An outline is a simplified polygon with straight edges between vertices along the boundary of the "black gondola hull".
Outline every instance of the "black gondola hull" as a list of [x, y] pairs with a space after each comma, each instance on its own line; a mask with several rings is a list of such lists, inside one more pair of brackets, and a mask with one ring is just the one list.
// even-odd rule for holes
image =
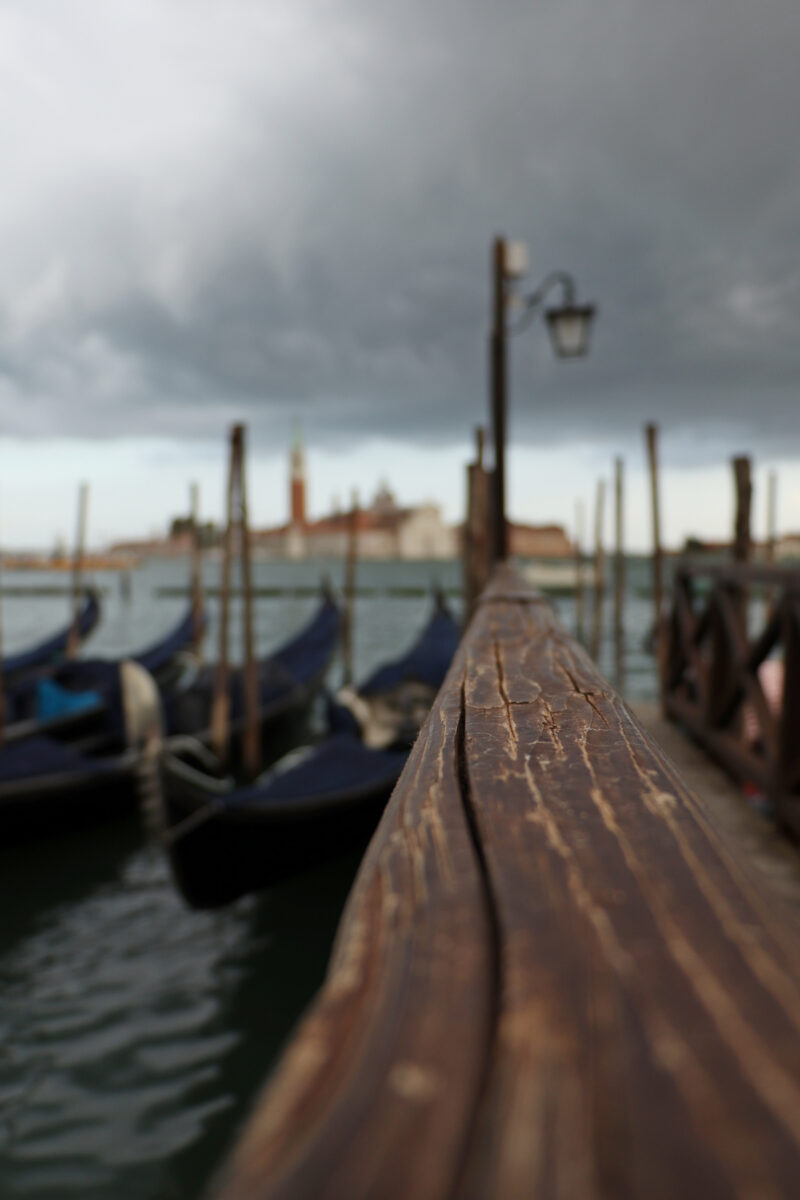
[[0, 783], [0, 837], [4, 844], [47, 837], [112, 821], [136, 811], [139, 797], [139, 780], [135, 771], [127, 761], [121, 765], [112, 765], [101, 771], [67, 772]]
[[215, 809], [215, 800], [181, 786], [180, 780], [170, 778], [163, 806], [168, 825], [167, 844], [172, 872], [182, 895], [193, 908], [219, 908], [252, 891], [261, 890], [346, 855], [366, 848], [397, 780], [388, 779], [349, 797], [330, 797], [315, 806], [277, 814], [263, 809]]

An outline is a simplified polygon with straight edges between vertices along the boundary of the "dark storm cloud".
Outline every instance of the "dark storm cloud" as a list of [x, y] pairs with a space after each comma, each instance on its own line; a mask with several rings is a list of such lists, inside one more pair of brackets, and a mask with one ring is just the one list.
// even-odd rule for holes
[[296, 4], [271, 19], [254, 2], [146, 5], [99, 8], [73, 0], [71, 21], [40, 47], [37, 24], [52, 14], [41, 2], [10, 31], [35, 51], [19, 78], [18, 142], [30, 117], [39, 149], [15, 153], [0, 222], [9, 254], [0, 285], [0, 418], [7, 430], [30, 433], [210, 435], [236, 414], [249, 418], [258, 439], [300, 418], [312, 442], [380, 433], [424, 440], [461, 440], [484, 411], [489, 239], [498, 229], [529, 241], [534, 276], [560, 265], [574, 270], [583, 293], [601, 304], [592, 357], [584, 364], [553, 363], [541, 327], [511, 345], [516, 430], [522, 438], [621, 437], [655, 414], [674, 429], [696, 427], [687, 457], [713, 432], [783, 453], [800, 449], [794, 410], [800, 362], [800, 169], [795, 151], [800, 84], [794, 62], [800, 18], [795, 1], [638, 4], [634, 0], [482, 3]]

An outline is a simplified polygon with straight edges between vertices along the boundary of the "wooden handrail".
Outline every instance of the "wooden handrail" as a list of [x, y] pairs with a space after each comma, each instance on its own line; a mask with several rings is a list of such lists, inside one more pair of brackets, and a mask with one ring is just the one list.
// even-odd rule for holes
[[674, 568], [674, 576], [701, 577], [717, 580], [724, 579], [733, 584], [741, 585], [758, 583], [781, 586], [793, 590], [800, 590], [800, 567], [792, 566], [780, 566], [763, 563], [723, 562], [710, 562], [695, 558], [680, 558]]
[[343, 919], [326, 983], [283, 1057], [214, 1193], [226, 1200], [294, 1198], [463, 1200], [528, 1198], [791, 1196], [800, 1170], [800, 948], [796, 925], [777, 898], [762, 896], [671, 766], [576, 642], [560, 628], [549, 606], [504, 564], [492, 577], [361, 868]]

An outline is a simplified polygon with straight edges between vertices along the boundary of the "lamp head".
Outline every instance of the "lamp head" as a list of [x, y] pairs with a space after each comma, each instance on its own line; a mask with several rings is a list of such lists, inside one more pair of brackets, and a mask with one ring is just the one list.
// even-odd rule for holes
[[545, 316], [554, 352], [558, 358], [576, 358], [586, 355], [595, 311], [595, 305], [577, 305], [570, 302], [559, 307], [546, 310]]

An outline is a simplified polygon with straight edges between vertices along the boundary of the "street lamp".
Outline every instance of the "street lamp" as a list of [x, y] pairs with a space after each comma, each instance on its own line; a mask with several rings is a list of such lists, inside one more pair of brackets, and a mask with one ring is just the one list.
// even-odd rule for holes
[[[491, 407], [495, 460], [493, 480], [493, 523], [492, 556], [494, 561], [504, 560], [509, 552], [505, 509], [506, 376], [506, 337], [527, 327], [539, 311], [545, 298], [555, 286], [562, 289], [562, 304], [546, 310], [544, 316], [556, 357], [570, 359], [584, 356], [587, 352], [590, 332], [595, 310], [594, 305], [577, 305], [574, 280], [567, 272], [557, 271], [548, 274], [533, 292], [523, 295], [513, 290], [513, 281], [527, 272], [527, 254], [525, 246], [497, 237], [493, 247], [493, 289], [492, 326], [490, 338], [491, 382]], [[507, 313], [512, 308], [522, 309], [522, 315], [514, 325], [507, 323]]]

